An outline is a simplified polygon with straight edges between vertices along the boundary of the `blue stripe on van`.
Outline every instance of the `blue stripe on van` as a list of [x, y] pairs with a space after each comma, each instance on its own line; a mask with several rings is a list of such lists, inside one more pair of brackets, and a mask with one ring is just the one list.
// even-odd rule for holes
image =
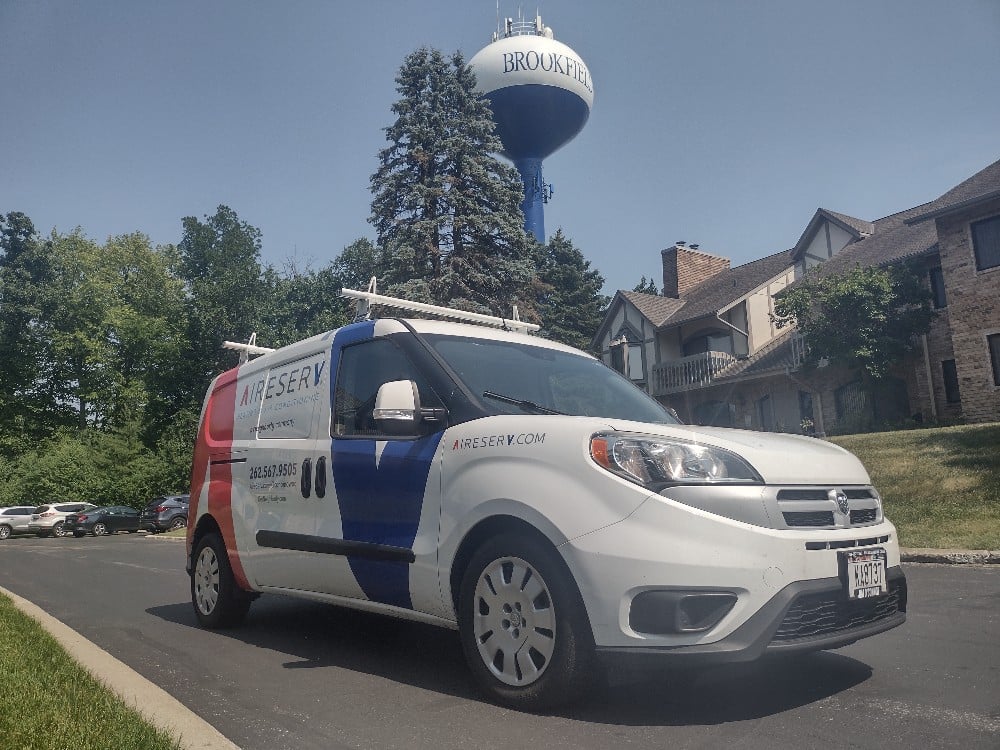
[[[332, 469], [342, 521], [345, 540], [412, 549], [422, 513], [427, 481], [432, 460], [443, 432], [416, 440], [387, 441], [377, 468], [375, 460], [376, 441], [372, 440], [333, 440]], [[360, 587], [371, 600], [406, 608], [412, 607], [409, 589], [409, 566], [406, 562], [372, 560], [349, 555], [348, 560]]]
[[[331, 469], [345, 540], [411, 549], [419, 526], [430, 465], [443, 432], [417, 440], [388, 440], [378, 465], [375, 459], [376, 441], [367, 439], [331, 439]], [[348, 555], [349, 564], [361, 589], [370, 600], [412, 609], [409, 587], [409, 565], [404, 562], [374, 560]], [[335, 405], [335, 391], [341, 347], [373, 338], [375, 323], [367, 322], [342, 328], [334, 337], [331, 355], [331, 405]]]

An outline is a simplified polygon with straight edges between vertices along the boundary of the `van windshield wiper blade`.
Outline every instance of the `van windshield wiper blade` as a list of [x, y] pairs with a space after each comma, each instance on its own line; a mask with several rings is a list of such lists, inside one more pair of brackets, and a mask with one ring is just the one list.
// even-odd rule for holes
[[515, 405], [525, 411], [543, 414], [563, 415], [564, 413], [538, 404], [530, 400], [520, 399], [489, 391], [484, 391], [483, 397]]

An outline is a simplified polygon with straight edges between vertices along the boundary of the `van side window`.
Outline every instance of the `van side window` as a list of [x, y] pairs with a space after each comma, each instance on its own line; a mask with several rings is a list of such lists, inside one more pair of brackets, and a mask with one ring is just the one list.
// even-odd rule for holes
[[422, 406], [438, 407], [442, 405], [439, 399], [405, 354], [388, 339], [376, 339], [343, 349], [334, 394], [333, 415], [331, 430], [332, 436], [383, 436], [372, 415], [378, 390], [383, 383], [401, 380], [411, 380], [416, 382]]

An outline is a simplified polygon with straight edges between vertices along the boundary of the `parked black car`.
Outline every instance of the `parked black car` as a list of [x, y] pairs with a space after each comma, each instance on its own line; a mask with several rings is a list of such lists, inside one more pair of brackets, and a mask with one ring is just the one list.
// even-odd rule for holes
[[137, 532], [140, 527], [140, 515], [138, 510], [123, 506], [110, 506], [94, 508], [67, 516], [64, 522], [64, 529], [67, 533], [71, 533], [76, 537], [81, 537], [88, 533], [98, 536], [124, 531], [131, 533]]
[[189, 501], [189, 495], [159, 496], [150, 501], [141, 513], [141, 527], [153, 532], [163, 531], [182, 528], [187, 525]]

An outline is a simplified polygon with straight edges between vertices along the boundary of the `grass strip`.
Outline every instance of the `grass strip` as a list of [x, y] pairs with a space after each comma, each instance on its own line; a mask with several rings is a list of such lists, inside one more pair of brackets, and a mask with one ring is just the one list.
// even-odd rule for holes
[[833, 437], [829, 439], [856, 454], [867, 468], [875, 486], [883, 497], [886, 515], [896, 525], [901, 545], [906, 547], [949, 548], [980, 550], [1000, 550], [1000, 423]]
[[181, 747], [171, 737], [151, 725], [74, 661], [64, 648], [33, 619], [20, 611], [7, 596], [0, 594], [0, 739], [0, 747], [22, 750], [109, 750], [167, 750]]

